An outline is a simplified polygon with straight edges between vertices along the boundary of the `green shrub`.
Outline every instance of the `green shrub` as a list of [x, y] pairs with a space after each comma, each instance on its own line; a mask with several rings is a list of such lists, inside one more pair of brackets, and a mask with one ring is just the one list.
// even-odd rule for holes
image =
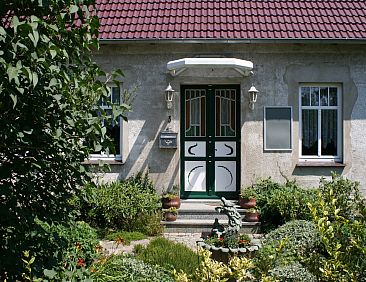
[[135, 282], [144, 282], [148, 281], [155, 282], [174, 282], [173, 278], [169, 272], [158, 266], [154, 266], [147, 264], [140, 260], [135, 259], [124, 255], [118, 256], [113, 256], [109, 258], [104, 263], [103, 261], [96, 264], [92, 270], [92, 276], [91, 274], [92, 281], [99, 282], [118, 282], [122, 281]]
[[144, 247], [138, 246], [140, 247], [135, 248], [136, 256], [139, 259], [151, 264], [156, 264], [166, 268], [170, 270], [173, 268], [178, 271], [183, 270], [186, 274], [191, 274], [195, 271], [198, 266], [198, 258], [197, 254], [183, 244], [173, 242], [161, 237], [159, 237], [152, 240], [148, 246]]
[[277, 267], [269, 271], [269, 276], [275, 280], [275, 281], [292, 282], [290, 281], [297, 282], [314, 282], [318, 281], [316, 277], [305, 268], [300, 264], [300, 263], [296, 262], [294, 263], [289, 265]]
[[358, 189], [358, 183], [343, 178], [343, 177], [333, 174], [331, 181], [321, 180], [321, 185], [319, 195], [319, 201], [315, 204], [310, 206], [313, 218], [319, 232], [321, 241], [324, 246], [325, 253], [321, 260], [315, 259], [309, 260], [309, 264], [312, 268], [317, 269], [322, 280], [327, 281], [365, 281], [366, 265], [366, 217], [365, 208], [366, 204], [365, 199], [362, 198]]
[[90, 265], [94, 259], [98, 257], [100, 248], [96, 230], [88, 225], [87, 223], [78, 221], [69, 226], [57, 225], [52, 225], [52, 226], [44, 224], [45, 229], [49, 231], [52, 236], [52, 240], [60, 246], [62, 250], [62, 257], [61, 264], [63, 268], [71, 271], [81, 267]]
[[307, 203], [313, 203], [316, 198], [316, 189], [303, 189], [297, 185], [295, 181], [288, 181], [284, 184], [281, 184], [274, 182], [269, 178], [258, 181], [253, 187], [257, 192], [257, 207], [260, 211], [261, 215], [261, 221], [264, 231], [268, 231], [292, 220], [308, 220], [311, 218]]
[[319, 233], [317, 229], [315, 224], [311, 221], [299, 220], [295, 220], [289, 222], [267, 234], [267, 235], [263, 241], [263, 244], [276, 244], [279, 240], [286, 239], [285, 248], [291, 252], [295, 252], [295, 251], [299, 254], [305, 254], [311, 250], [315, 250], [319, 248], [321, 244], [319, 237]]
[[161, 205], [160, 198], [155, 191], [153, 184], [146, 175], [138, 174], [137, 175], [124, 181], [120, 181], [99, 185], [96, 188], [91, 186], [86, 186], [81, 196], [73, 201], [74, 206], [79, 209], [81, 213], [81, 217], [95, 226], [103, 228], [112, 228], [117, 230], [134, 231], [139, 231], [149, 235], [154, 235], [159, 234], [162, 230], [160, 223], [161, 218], [160, 211]]
[[268, 234], [262, 242], [262, 246], [257, 253], [255, 260], [255, 264], [257, 267], [257, 273], [269, 273], [274, 269], [281, 269], [286, 266], [296, 263], [304, 264], [303, 258], [308, 256], [313, 252], [319, 252], [322, 250], [321, 243], [319, 239], [319, 234], [314, 223], [310, 221], [298, 220], [291, 221], [272, 231]]

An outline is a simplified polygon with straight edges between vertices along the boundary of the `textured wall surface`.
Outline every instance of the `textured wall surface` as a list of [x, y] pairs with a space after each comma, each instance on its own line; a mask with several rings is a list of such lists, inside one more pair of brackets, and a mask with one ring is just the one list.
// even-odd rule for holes
[[[279, 45], [265, 44], [261, 45], [245, 44], [125, 44], [102, 45], [101, 50], [95, 53], [95, 59], [107, 71], [120, 67], [125, 73], [123, 88], [130, 89], [136, 87], [136, 97], [133, 104], [133, 111], [129, 113], [128, 132], [128, 153], [125, 165], [112, 165], [112, 174], [105, 175], [106, 179], [125, 178], [139, 171], [148, 169], [160, 192], [169, 188], [174, 184], [179, 184], [179, 149], [159, 149], [158, 142], [159, 132], [168, 127], [179, 133], [180, 117], [180, 84], [241, 84], [241, 185], [249, 185], [258, 178], [270, 176], [277, 181], [284, 181], [283, 175], [290, 179], [295, 179], [301, 184], [308, 187], [317, 185], [321, 176], [329, 177], [331, 171], [335, 171], [361, 183], [362, 190], [366, 191], [366, 118], [366, 47], [361, 45], [309, 45], [297, 44]], [[298, 124], [299, 116], [298, 93], [299, 83], [338, 83], [342, 85], [343, 97], [343, 159], [346, 166], [341, 168], [331, 167], [299, 167], [299, 135]], [[263, 106], [293, 106], [293, 150], [268, 152], [263, 150]], [[231, 57], [252, 61], [254, 65], [254, 75], [250, 77], [242, 77], [233, 69], [221, 69], [187, 70], [177, 77], [173, 77], [167, 72], [166, 65], [168, 61], [195, 56], [218, 56]], [[163, 95], [169, 81], [176, 91], [173, 109], [167, 110]], [[249, 110], [247, 91], [253, 83], [260, 92], [253, 111]], [[168, 116], [172, 117], [172, 122], [168, 124]]]

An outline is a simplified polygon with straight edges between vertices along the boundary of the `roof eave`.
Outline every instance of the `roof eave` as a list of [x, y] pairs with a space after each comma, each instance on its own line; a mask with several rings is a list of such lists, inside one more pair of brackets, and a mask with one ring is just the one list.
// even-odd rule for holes
[[307, 44], [366, 44], [366, 38], [338, 38], [334, 39], [324, 38], [310, 38], [312, 39], [304, 38], [297, 38], [291, 39], [287, 38], [279, 39], [268, 38], [258, 39], [247, 38], [239, 39], [210, 39], [212, 38], [192, 39], [178, 38], [176, 39], [100, 39], [100, 44], [109, 44], [132, 43], [168, 44], [173, 43], [198, 44], [207, 43], [217, 43], [226, 44], [228, 43], [233, 44], [237, 43], [246, 44]]

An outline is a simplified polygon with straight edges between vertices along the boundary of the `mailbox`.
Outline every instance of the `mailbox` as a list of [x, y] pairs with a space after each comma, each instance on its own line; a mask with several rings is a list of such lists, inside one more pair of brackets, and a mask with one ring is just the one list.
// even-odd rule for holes
[[165, 130], [160, 133], [159, 144], [159, 148], [177, 148], [177, 133], [170, 130]]

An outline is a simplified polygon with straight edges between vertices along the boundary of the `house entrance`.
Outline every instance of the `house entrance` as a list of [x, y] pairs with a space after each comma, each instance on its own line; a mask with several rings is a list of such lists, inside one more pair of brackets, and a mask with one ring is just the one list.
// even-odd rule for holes
[[240, 178], [240, 85], [191, 85], [181, 87], [181, 176], [182, 198], [218, 198], [224, 196], [227, 198], [236, 198], [239, 192]]

